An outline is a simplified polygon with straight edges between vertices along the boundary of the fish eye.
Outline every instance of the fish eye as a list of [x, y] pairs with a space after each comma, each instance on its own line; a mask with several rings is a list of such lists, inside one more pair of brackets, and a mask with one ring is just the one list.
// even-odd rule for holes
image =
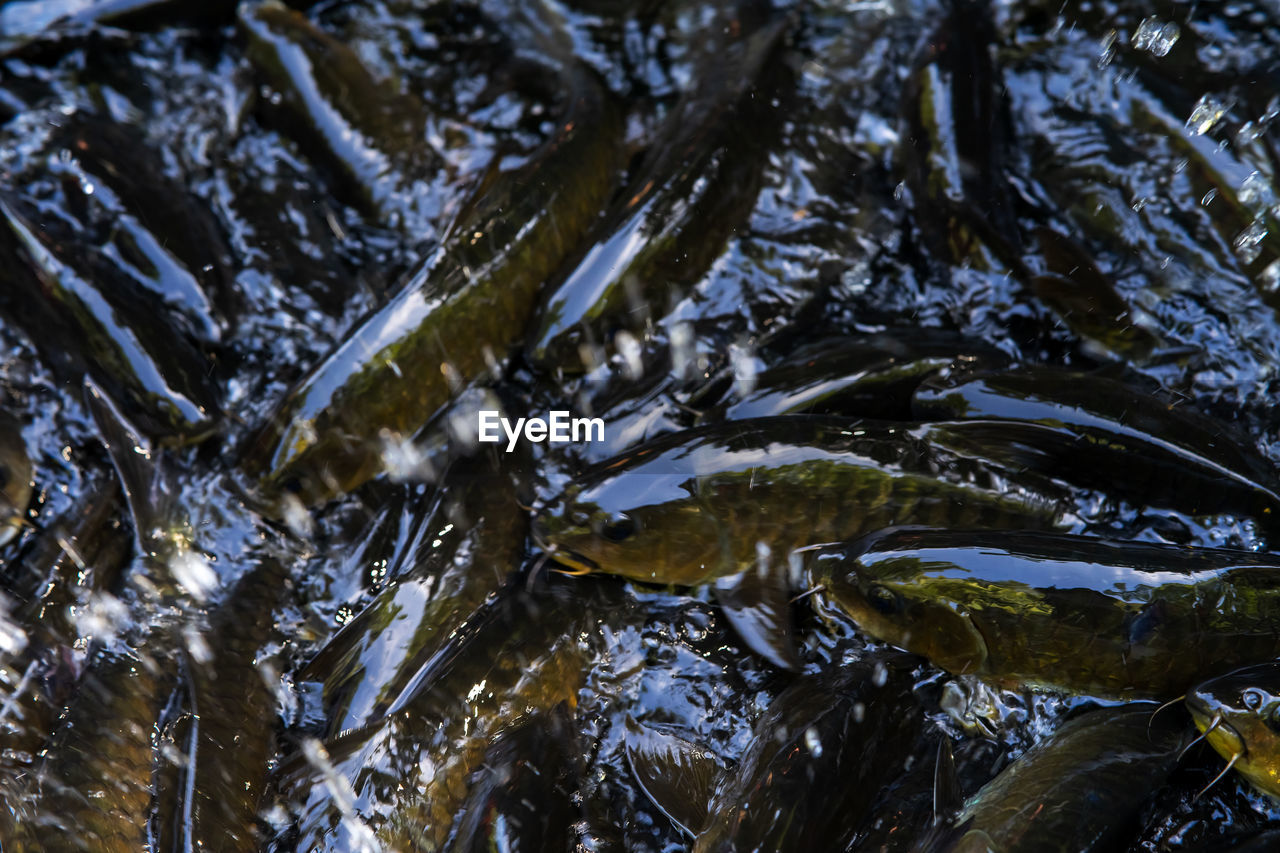
[[874, 584], [868, 590], [866, 596], [869, 603], [875, 610], [885, 615], [894, 615], [900, 612], [902, 608], [901, 597], [894, 591], [882, 585]]
[[1264, 692], [1256, 688], [1250, 688], [1243, 691], [1242, 698], [1243, 703], [1246, 708], [1251, 711], [1257, 711], [1262, 707], [1266, 699]]
[[635, 521], [628, 515], [620, 513], [605, 521], [601, 526], [600, 533], [606, 539], [612, 542], [621, 542], [632, 536], [636, 530]]

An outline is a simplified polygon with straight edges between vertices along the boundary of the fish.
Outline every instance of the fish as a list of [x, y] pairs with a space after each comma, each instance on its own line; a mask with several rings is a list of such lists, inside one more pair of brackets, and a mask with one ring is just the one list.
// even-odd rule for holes
[[126, 525], [120, 491], [114, 482], [95, 482], [84, 492], [84, 498], [62, 516], [45, 522], [20, 560], [15, 561], [21, 569], [11, 575], [6, 589], [16, 602], [10, 619], [25, 635], [26, 644], [8, 654], [0, 654], [0, 767], [27, 767], [55, 728], [56, 721], [74, 692], [82, 671], [77, 650], [93, 639], [77, 625], [76, 613], [98, 593], [115, 591], [126, 562], [133, 556], [133, 542]]
[[1044, 495], [996, 486], [997, 476], [981, 463], [947, 455], [910, 435], [910, 426], [823, 416], [781, 416], [699, 427], [661, 437], [623, 455], [591, 467], [540, 510], [534, 522], [533, 537], [553, 559], [578, 572], [600, 571], [647, 583], [686, 586], [713, 583], [717, 599], [742, 639], [755, 651], [782, 669], [799, 669], [788, 631], [791, 593], [787, 565], [793, 550], [850, 538], [891, 525], [932, 523], [987, 529], [1053, 526], [1058, 508]]
[[19, 424], [9, 416], [0, 414], [0, 546], [7, 544], [19, 534], [26, 522], [26, 515], [34, 489], [34, 471]]
[[128, 286], [110, 286], [118, 271], [100, 262], [93, 247], [66, 245], [53, 240], [29, 216], [12, 195], [0, 196], [0, 249], [6, 256], [0, 307], [29, 333], [41, 353], [66, 382], [77, 385], [86, 372], [111, 393], [149, 435], [170, 443], [194, 443], [210, 436], [219, 424], [220, 394], [210, 375], [212, 366], [206, 354], [179, 335], [168, 334], [160, 303], [145, 298]]
[[548, 712], [533, 714], [499, 733], [485, 754], [484, 760], [470, 781], [467, 797], [455, 820], [443, 849], [449, 853], [478, 853], [492, 849], [520, 853], [573, 849], [573, 826], [581, 817], [581, 808], [573, 801], [583, 772], [582, 747], [568, 703], [563, 701]]
[[144, 849], [148, 827], [139, 817], [147, 814], [154, 791], [151, 780], [157, 763], [153, 743], [154, 733], [174, 686], [170, 666], [116, 642], [99, 650], [33, 772], [21, 802], [15, 804], [19, 815], [11, 849], [24, 853], [51, 849], [97, 851], [112, 853]]
[[573, 62], [565, 69], [565, 106], [555, 135], [524, 165], [489, 179], [465, 207], [440, 249], [416, 271], [388, 303], [363, 320], [325, 360], [305, 375], [242, 451], [242, 464], [267, 495], [293, 494], [306, 505], [316, 505], [352, 489], [382, 472], [382, 445], [388, 434], [410, 437], [448, 404], [456, 389], [489, 374], [520, 335], [532, 314], [540, 287], [595, 220], [622, 166], [622, 118], [592, 72]]
[[473, 614], [444, 648], [407, 684], [380, 719], [358, 729], [344, 732], [282, 761], [277, 783], [285, 806], [297, 816], [298, 849], [347, 849], [360, 837], [392, 849], [442, 849], [497, 732], [548, 712], [564, 702], [572, 710], [585, 678], [589, 656], [582, 639], [597, 635], [600, 621], [619, 606], [617, 592], [606, 584], [583, 585], [560, 578], [528, 588], [525, 582], [510, 584]]
[[554, 559], [573, 569], [605, 572], [648, 583], [694, 586], [758, 566], [761, 545], [780, 563], [795, 548], [850, 538], [891, 525], [928, 522], [978, 528], [1041, 526], [1050, 522], [1055, 510], [1033, 495], [1001, 494], [980, 466], [941, 457], [934, 448], [910, 436], [911, 425], [824, 416], [779, 416], [698, 427], [664, 436], [586, 470], [538, 512], [533, 533]]
[[1012, 125], [1000, 69], [991, 57], [996, 38], [990, 4], [981, 0], [949, 0], [944, 21], [923, 48], [903, 94], [907, 112], [900, 156], [922, 231], [939, 255], [957, 264], [968, 263], [981, 270], [1016, 270], [1022, 242], [1014, 193], [1007, 174]]
[[1228, 760], [1228, 769], [1233, 768], [1257, 789], [1274, 798], [1280, 799], [1280, 662], [1268, 661], [1228, 672], [1201, 682], [1188, 691], [1184, 703], [1196, 726], [1213, 749]]
[[231, 270], [231, 249], [219, 223], [209, 210], [161, 168], [161, 158], [134, 129], [82, 109], [67, 116], [60, 116], [50, 135], [50, 171], [62, 179], [65, 193], [81, 195], [71, 203], [87, 204], [89, 199], [111, 219], [112, 235], [102, 251], [111, 255], [140, 286], [156, 294], [197, 342], [211, 347], [220, 343], [225, 329], [237, 320], [242, 307]]
[[299, 680], [322, 682], [331, 735], [375, 722], [408, 685], [420, 668], [447, 644], [448, 639], [490, 595], [496, 594], [522, 560], [529, 517], [517, 498], [506, 466], [495, 466], [482, 459], [470, 464], [464, 460], [452, 468], [441, 485], [458, 505], [453, 515], [447, 506], [413, 522], [412, 532], [401, 535], [426, 538], [420, 545], [401, 558], [411, 563], [389, 579], [389, 585], [323, 646], [299, 673]]
[[1177, 763], [1179, 750], [1189, 739], [1184, 728], [1161, 718], [1152, 721], [1153, 705], [1137, 704], [1092, 711], [1067, 721], [1057, 731], [1027, 751], [965, 803], [949, 832], [927, 836], [915, 849], [921, 853], [974, 853], [981, 850], [990, 853], [1078, 853], [1118, 849], [1126, 840], [1132, 818], [1143, 804], [1165, 781]]
[[334, 193], [383, 224], [405, 230], [416, 241], [432, 240], [441, 212], [436, 196], [425, 187], [441, 169], [442, 159], [426, 141], [428, 114], [424, 104], [389, 81], [377, 81], [350, 46], [316, 25], [303, 14], [275, 0], [239, 6], [238, 23], [246, 41], [246, 54], [256, 73], [280, 98], [262, 101], [258, 108], [332, 175]]
[[961, 375], [1005, 366], [1008, 360], [1001, 352], [934, 330], [914, 330], [910, 333], [898, 331], [881, 333], [853, 339], [837, 338], [794, 348], [783, 360], [758, 374], [755, 389], [739, 398], [723, 401], [701, 416], [701, 421], [734, 420], [797, 413], [831, 414], [906, 421], [912, 418], [912, 394], [922, 382], [940, 375]]
[[1168, 700], [1225, 667], [1268, 660], [1280, 654], [1280, 566], [1270, 554], [1109, 540], [1045, 531], [970, 532], [916, 528], [884, 531], [857, 541], [806, 553], [808, 583], [822, 590], [817, 596], [824, 617], [851, 619], [863, 633], [926, 657], [948, 673], [973, 675], [1001, 686], [1046, 689], [1111, 698]]
[[[1032, 423], [1038, 426], [1023, 430], [1025, 440], [1005, 442], [1011, 466], [1016, 462], [1072, 483], [1121, 495], [1141, 505], [1164, 505], [1196, 515], [1234, 512], [1252, 516], [1265, 526], [1280, 517], [1280, 487], [1269, 463], [1251, 447], [1252, 442], [1222, 422], [1113, 378], [1046, 366], [1032, 366], [976, 375], [926, 380], [916, 391], [912, 403], [913, 415], [923, 419], [950, 418]], [[958, 423], [955, 429], [962, 433], [967, 429]]]
[[759, 720], [744, 754], [733, 766], [703, 748], [664, 731], [629, 721], [626, 744], [628, 761], [643, 792], [694, 840], [695, 853], [729, 850], [856, 850], [890, 787], [907, 772], [921, 746], [935, 747], [925, 735], [926, 714], [912, 690], [911, 674], [920, 660], [890, 653], [830, 672], [800, 678], [776, 696]]
[[582, 356], [583, 347], [608, 347], [619, 328], [643, 335], [644, 327], [702, 277], [750, 212], [761, 187], [763, 170], [783, 123], [779, 106], [795, 82], [780, 53], [793, 17], [742, 13], [747, 4], [728, 3], [708, 32], [715, 33], [687, 91], [671, 113], [640, 168], [621, 194], [621, 200], [588, 236], [566, 274], [548, 292], [537, 315], [526, 353], [529, 362], [548, 372], [578, 373], [592, 364]]

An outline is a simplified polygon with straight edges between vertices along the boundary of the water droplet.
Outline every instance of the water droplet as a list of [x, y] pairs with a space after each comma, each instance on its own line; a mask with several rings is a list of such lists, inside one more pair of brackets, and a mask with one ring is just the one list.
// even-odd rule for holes
[[1280, 259], [1277, 259], [1267, 266], [1259, 275], [1259, 285], [1263, 291], [1269, 294], [1274, 294], [1280, 291]]
[[202, 632], [194, 625], [189, 624], [182, 630], [184, 641], [193, 661], [199, 664], [208, 664], [213, 658], [213, 654]]
[[734, 374], [734, 383], [733, 392], [738, 398], [742, 398], [750, 394], [756, 388], [758, 371], [755, 358], [749, 347], [731, 343], [729, 347], [729, 358]]
[[1163, 57], [1168, 54], [1180, 36], [1180, 27], [1175, 23], [1164, 23], [1153, 17], [1149, 17], [1143, 20], [1131, 38], [1131, 45], [1140, 50], [1145, 50], [1158, 57]]
[[1097, 67], [1100, 69], [1104, 68], [1112, 62], [1116, 53], [1116, 45], [1118, 34], [1115, 29], [1110, 29], [1101, 41], [1101, 48], [1097, 63]]
[[1235, 238], [1234, 247], [1237, 255], [1243, 263], [1248, 264], [1256, 260], [1261, 253], [1262, 243], [1269, 232], [1262, 222], [1256, 220]]
[[632, 381], [638, 381], [643, 375], [642, 348], [639, 340], [629, 332], [623, 329], [615, 337], [615, 345], [619, 354], [622, 358], [625, 371], [628, 378]]
[[1240, 202], [1255, 212], [1255, 214], [1261, 213], [1276, 203], [1276, 197], [1269, 181], [1257, 171], [1253, 171], [1242, 183], [1238, 196]]
[[1227, 112], [1228, 106], [1207, 93], [1200, 98], [1186, 124], [1186, 130], [1193, 135], [1203, 135], [1214, 128]]
[[888, 677], [888, 671], [883, 663], [878, 662], [873, 670], [872, 683], [877, 687], [882, 687], [887, 683]]
[[679, 321], [672, 326], [669, 334], [672, 365], [672, 372], [675, 377], [681, 379], [686, 378], [692, 375], [695, 352], [693, 344], [694, 336], [692, 324], [686, 321]]
[[822, 754], [822, 745], [819, 734], [815, 727], [810, 727], [805, 730], [804, 737], [805, 746], [814, 758], [820, 758]]
[[1201, 203], [1204, 207], [1208, 205], [1216, 198], [1217, 192], [1216, 188], [1211, 188], [1206, 192], [1202, 198]]
[[896, 201], [900, 201], [903, 200], [907, 190], [905, 182], [900, 182], [894, 187], [893, 196]]
[[292, 533], [299, 538], [310, 538], [314, 529], [314, 522], [306, 507], [298, 496], [291, 494], [286, 494], [281, 499], [283, 520]]
[[175, 581], [195, 599], [203, 602], [218, 586], [218, 577], [208, 559], [201, 553], [179, 546], [168, 561], [169, 568]]

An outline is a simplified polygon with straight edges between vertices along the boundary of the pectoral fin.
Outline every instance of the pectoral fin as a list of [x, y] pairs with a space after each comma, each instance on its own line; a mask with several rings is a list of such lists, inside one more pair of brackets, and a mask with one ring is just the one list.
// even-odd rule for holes
[[799, 670], [800, 664], [792, 633], [789, 590], [786, 578], [782, 572], [748, 570], [738, 574], [718, 579], [712, 587], [716, 597], [730, 623], [747, 646], [773, 664], [785, 670], [794, 672]]
[[725, 768], [720, 759], [697, 745], [671, 734], [642, 726], [629, 717], [627, 723], [626, 750], [629, 763], [641, 788], [653, 803], [684, 831], [694, 837], [705, 827], [710, 802]]

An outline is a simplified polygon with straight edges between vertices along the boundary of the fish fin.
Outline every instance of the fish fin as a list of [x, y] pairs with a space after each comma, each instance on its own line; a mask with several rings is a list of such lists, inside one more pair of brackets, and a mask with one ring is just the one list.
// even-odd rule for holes
[[783, 572], [747, 570], [738, 574], [717, 579], [713, 586], [715, 596], [729, 622], [748, 647], [774, 665], [793, 673], [800, 669], [800, 662], [792, 634], [790, 590]]
[[158, 455], [134, 425], [129, 422], [106, 392], [86, 376], [84, 392], [84, 400], [119, 478], [134, 525], [137, 542], [144, 553], [152, 553], [151, 539], [168, 515], [168, 498], [161, 481]]
[[963, 796], [958, 777], [950, 738], [944, 734], [938, 745], [934, 776], [933, 807], [933, 823], [937, 825], [950, 821], [963, 805]]
[[675, 735], [642, 726], [628, 716], [626, 723], [626, 751], [628, 762], [637, 781], [648, 798], [682, 830], [694, 837], [705, 827], [708, 816], [708, 807], [726, 767], [718, 757], [704, 749]]

